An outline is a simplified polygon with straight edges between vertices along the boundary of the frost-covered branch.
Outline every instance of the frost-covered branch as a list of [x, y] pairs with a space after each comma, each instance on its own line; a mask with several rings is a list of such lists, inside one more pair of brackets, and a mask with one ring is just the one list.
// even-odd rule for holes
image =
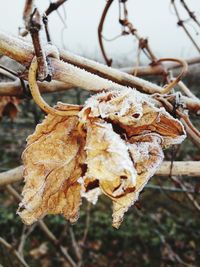
[[[200, 177], [200, 165], [198, 161], [174, 161], [173, 164], [172, 171], [172, 175], [177, 176], [197, 177]], [[0, 186], [5, 186], [5, 185], [14, 183], [22, 180], [23, 178], [23, 165], [5, 172], [0, 173]], [[156, 173], [156, 175], [161, 176], [167, 176], [170, 174], [171, 162], [167, 161], [164, 161], [159, 169]]]
[[[81, 80], [79, 80], [78, 76], [84, 77], [84, 80], [89, 78], [88, 85], [95, 77], [96, 83], [96, 85], [100, 82], [102, 84], [99, 76], [106, 78], [119, 84], [134, 87], [139, 90], [150, 94], [153, 93], [161, 93], [162, 89], [161, 87], [137, 77], [132, 76], [115, 69], [107, 67], [105, 65], [97, 63], [93, 61], [82, 58], [76, 57], [68, 52], [60, 51], [60, 55], [63, 60], [68, 62], [71, 60], [70, 64], [66, 64], [62, 62], [57, 59], [52, 60], [51, 64], [53, 69], [52, 78], [55, 79], [63, 75], [63, 71], [67, 70], [72, 73], [73, 73], [73, 77], [69, 78], [74, 81], [73, 84]], [[14, 37], [4, 33], [0, 31], [0, 53], [1, 53], [17, 61], [23, 65], [29, 67], [34, 55], [33, 48], [32, 44], [20, 38]], [[76, 61], [77, 66], [81, 67], [80, 62], [84, 62], [88, 66], [86, 70], [98, 75], [94, 76], [90, 73], [71, 65], [76, 62], [72, 62], [72, 57], [74, 57], [74, 61]], [[104, 88], [98, 86], [92, 85], [94, 92]], [[84, 81], [82, 84], [83, 88], [87, 90], [92, 90], [92, 88], [88, 89]], [[46, 54], [50, 50], [49, 45], [46, 49]], [[66, 75], [65, 80], [66, 82]], [[79, 86], [79, 84], [76, 85]]]

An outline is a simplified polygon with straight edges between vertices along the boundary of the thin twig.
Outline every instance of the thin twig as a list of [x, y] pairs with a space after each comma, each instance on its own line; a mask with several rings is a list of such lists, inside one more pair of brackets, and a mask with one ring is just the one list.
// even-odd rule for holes
[[[66, 248], [59, 244], [59, 241], [42, 220], [39, 220], [37, 224], [39, 225], [40, 229], [44, 232], [46, 236], [52, 243], [56, 248], [58, 248], [61, 253], [66, 260], [70, 263], [72, 267], [77, 267], [77, 265], [67, 251]], [[16, 200], [21, 201], [22, 199], [18, 192], [10, 185], [7, 185], [6, 188], [9, 192]]]
[[196, 192], [195, 190], [182, 189], [173, 187], [162, 186], [147, 184], [145, 187], [145, 189], [155, 190], [158, 191], [156, 190], [163, 191], [167, 191], [177, 193], [187, 193], [185, 192], [192, 194], [200, 194], [200, 192]]
[[90, 223], [90, 216], [91, 204], [89, 201], [87, 204], [86, 212], [86, 216], [85, 227], [82, 240], [81, 241], [83, 245], [83, 247], [86, 241], [89, 229]]
[[200, 54], [200, 48], [193, 38], [188, 30], [185, 25], [183, 19], [182, 21], [177, 7], [175, 3], [175, 0], [171, 0], [171, 3], [173, 7], [178, 20], [177, 24], [182, 27], [185, 32], [195, 47]]
[[51, 72], [48, 66], [45, 54], [40, 38], [40, 34], [39, 34], [41, 27], [41, 17], [39, 12], [36, 8], [31, 15], [30, 18], [29, 24], [29, 28], [28, 28], [31, 35], [34, 48], [36, 57], [37, 57], [38, 67], [38, 77], [41, 81], [45, 80], [50, 81], [51, 79]]
[[98, 38], [100, 46], [101, 51], [105, 60], [107, 65], [110, 66], [112, 65], [112, 59], [107, 57], [107, 56], [104, 46], [103, 41], [103, 37], [102, 33], [105, 19], [109, 9], [113, 2], [113, 0], [108, 0], [106, 3], [105, 7], [101, 16], [101, 17], [98, 27]]
[[78, 261], [79, 261], [79, 265], [81, 265], [82, 259], [82, 254], [78, 243], [75, 237], [75, 236], [72, 226], [70, 226], [69, 229], [70, 236], [71, 238], [73, 248]]
[[172, 176], [170, 177], [172, 181], [182, 189], [189, 200], [193, 205], [197, 211], [200, 211], [200, 206], [191, 193], [189, 192], [188, 191], [186, 187], [180, 179], [174, 176]]
[[68, 0], [57, 0], [56, 2], [50, 3], [49, 7], [47, 8], [45, 12], [46, 16], [49, 16], [52, 12], [56, 10], [63, 4]]
[[185, 0], [180, 0], [180, 1], [187, 12], [191, 19], [193, 19], [193, 20], [200, 28], [200, 23], [197, 18], [195, 14], [195, 12], [192, 12], [186, 3]]
[[0, 238], [0, 244], [2, 244], [7, 250], [13, 254], [21, 265], [25, 267], [29, 267], [29, 266], [19, 253], [19, 252], [16, 251], [13, 246], [6, 241], [6, 240], [1, 237]]
[[19, 245], [18, 248], [18, 252], [23, 258], [24, 256], [24, 252], [23, 254], [25, 244], [26, 242], [26, 240], [30, 234], [31, 234], [34, 229], [36, 225], [37, 224], [30, 226], [32, 227], [27, 227], [25, 224], [23, 227], [22, 232]]

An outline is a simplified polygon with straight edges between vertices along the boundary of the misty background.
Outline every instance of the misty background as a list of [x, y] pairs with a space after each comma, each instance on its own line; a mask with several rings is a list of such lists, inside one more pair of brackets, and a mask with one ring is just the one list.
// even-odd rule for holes
[[[129, 0], [127, 3], [129, 14], [129, 19], [137, 29], [142, 37], [147, 37], [152, 48], [158, 57], [180, 57], [187, 58], [197, 56], [197, 52], [181, 27], [177, 27], [177, 19], [170, 4], [171, 0]], [[103, 60], [100, 51], [98, 42], [97, 31], [99, 21], [106, 2], [105, 0], [68, 0], [65, 4], [58, 9], [60, 17], [57, 12], [53, 12], [49, 17], [49, 27], [53, 42], [60, 47], [64, 46], [69, 50], [89, 57]], [[11, 0], [1, 1], [0, 18], [0, 30], [2, 30], [17, 35], [19, 27], [23, 27], [22, 13], [24, 6], [24, 0], [15, 1]], [[131, 62], [135, 60], [137, 51], [138, 42], [132, 35], [124, 36], [112, 42], [104, 42], [108, 54], [116, 60], [120, 59], [127, 59]], [[118, 22], [118, 0], [112, 4], [106, 19], [103, 34], [107, 38], [113, 38], [121, 32], [121, 27]], [[198, 17], [200, 14], [200, 1], [194, 0], [188, 0], [187, 2], [191, 9]], [[46, 0], [35, 0], [36, 4], [40, 9], [43, 13], [51, 1]], [[197, 34], [195, 27], [192, 22], [188, 22], [188, 28], [195, 39], [199, 42], [200, 38]], [[178, 1], [180, 13], [183, 19], [187, 19], [188, 16], [180, 4], [180, 1]], [[65, 26], [61, 19], [65, 20]], [[147, 60], [143, 56], [142, 61]]]

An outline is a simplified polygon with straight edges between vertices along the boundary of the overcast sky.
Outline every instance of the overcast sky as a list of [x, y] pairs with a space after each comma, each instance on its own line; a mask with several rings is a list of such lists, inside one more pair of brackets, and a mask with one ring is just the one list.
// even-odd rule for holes
[[[128, 0], [129, 19], [136, 27], [142, 36], [149, 38], [150, 45], [158, 57], [189, 57], [199, 55], [181, 28], [176, 25], [177, 20], [170, 5], [170, 0]], [[79, 54], [83, 54], [92, 57], [98, 57], [99, 49], [97, 34], [97, 29], [99, 20], [106, 1], [104, 0], [68, 0], [65, 4], [67, 29], [65, 30], [63, 35], [65, 46], [70, 50]], [[24, 0], [0, 0], [2, 2], [0, 12], [0, 29], [10, 33], [17, 34], [19, 26], [23, 26], [22, 15]], [[115, 58], [119, 55], [125, 58], [134, 60], [137, 43], [132, 36], [126, 36], [112, 42], [105, 42], [108, 53]], [[110, 39], [120, 33], [120, 27], [118, 23], [118, 8], [117, 1], [115, 1], [109, 12], [105, 25], [104, 36]], [[62, 46], [61, 35], [63, 25], [56, 12], [49, 16], [50, 31], [53, 40], [57, 45]], [[200, 18], [200, 0], [187, 0], [187, 2]], [[36, 0], [36, 3], [39, 7], [41, 11], [44, 11], [50, 0]], [[189, 22], [189, 29], [200, 45], [200, 37], [195, 35], [195, 28]], [[58, 10], [64, 19], [63, 8]], [[180, 9], [184, 19], [185, 16], [184, 10]]]

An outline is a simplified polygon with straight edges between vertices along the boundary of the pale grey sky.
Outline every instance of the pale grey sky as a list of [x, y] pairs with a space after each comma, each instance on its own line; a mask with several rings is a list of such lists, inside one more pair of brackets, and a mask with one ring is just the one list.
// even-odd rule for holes
[[[157, 53], [158, 57], [189, 57], [199, 55], [181, 28], [176, 25], [177, 20], [170, 5], [170, 0], [128, 0], [129, 17], [142, 36], [147, 37], [153, 50]], [[106, 1], [104, 0], [68, 0], [65, 5], [67, 16], [66, 22], [67, 28], [64, 32], [64, 40], [66, 47], [70, 50], [79, 54], [84, 54], [94, 58], [100, 53], [97, 36], [97, 28], [100, 17]], [[1, 0], [0, 19], [0, 29], [10, 33], [17, 34], [18, 30], [18, 26], [23, 26], [22, 15], [24, 0]], [[110, 55], [116, 58], [120, 55], [134, 61], [137, 43], [132, 36], [127, 36], [119, 39], [113, 42], [106, 42], [105, 45]], [[116, 1], [111, 8], [105, 24], [104, 36], [111, 38], [120, 33], [120, 27], [118, 23], [118, 6]], [[56, 12], [49, 17], [50, 31], [53, 40], [57, 45], [61, 46], [61, 32], [63, 25]], [[200, 0], [186, 0], [193, 10], [197, 11], [197, 15], [200, 19]], [[44, 11], [50, 1], [47, 0], [35, 0], [41, 11]], [[188, 25], [191, 32], [195, 36], [195, 32], [191, 24]], [[196, 39], [200, 45], [200, 36], [196, 36]], [[63, 9], [60, 7], [59, 11], [63, 16]], [[180, 10], [182, 14], [185, 15], [184, 10]]]

